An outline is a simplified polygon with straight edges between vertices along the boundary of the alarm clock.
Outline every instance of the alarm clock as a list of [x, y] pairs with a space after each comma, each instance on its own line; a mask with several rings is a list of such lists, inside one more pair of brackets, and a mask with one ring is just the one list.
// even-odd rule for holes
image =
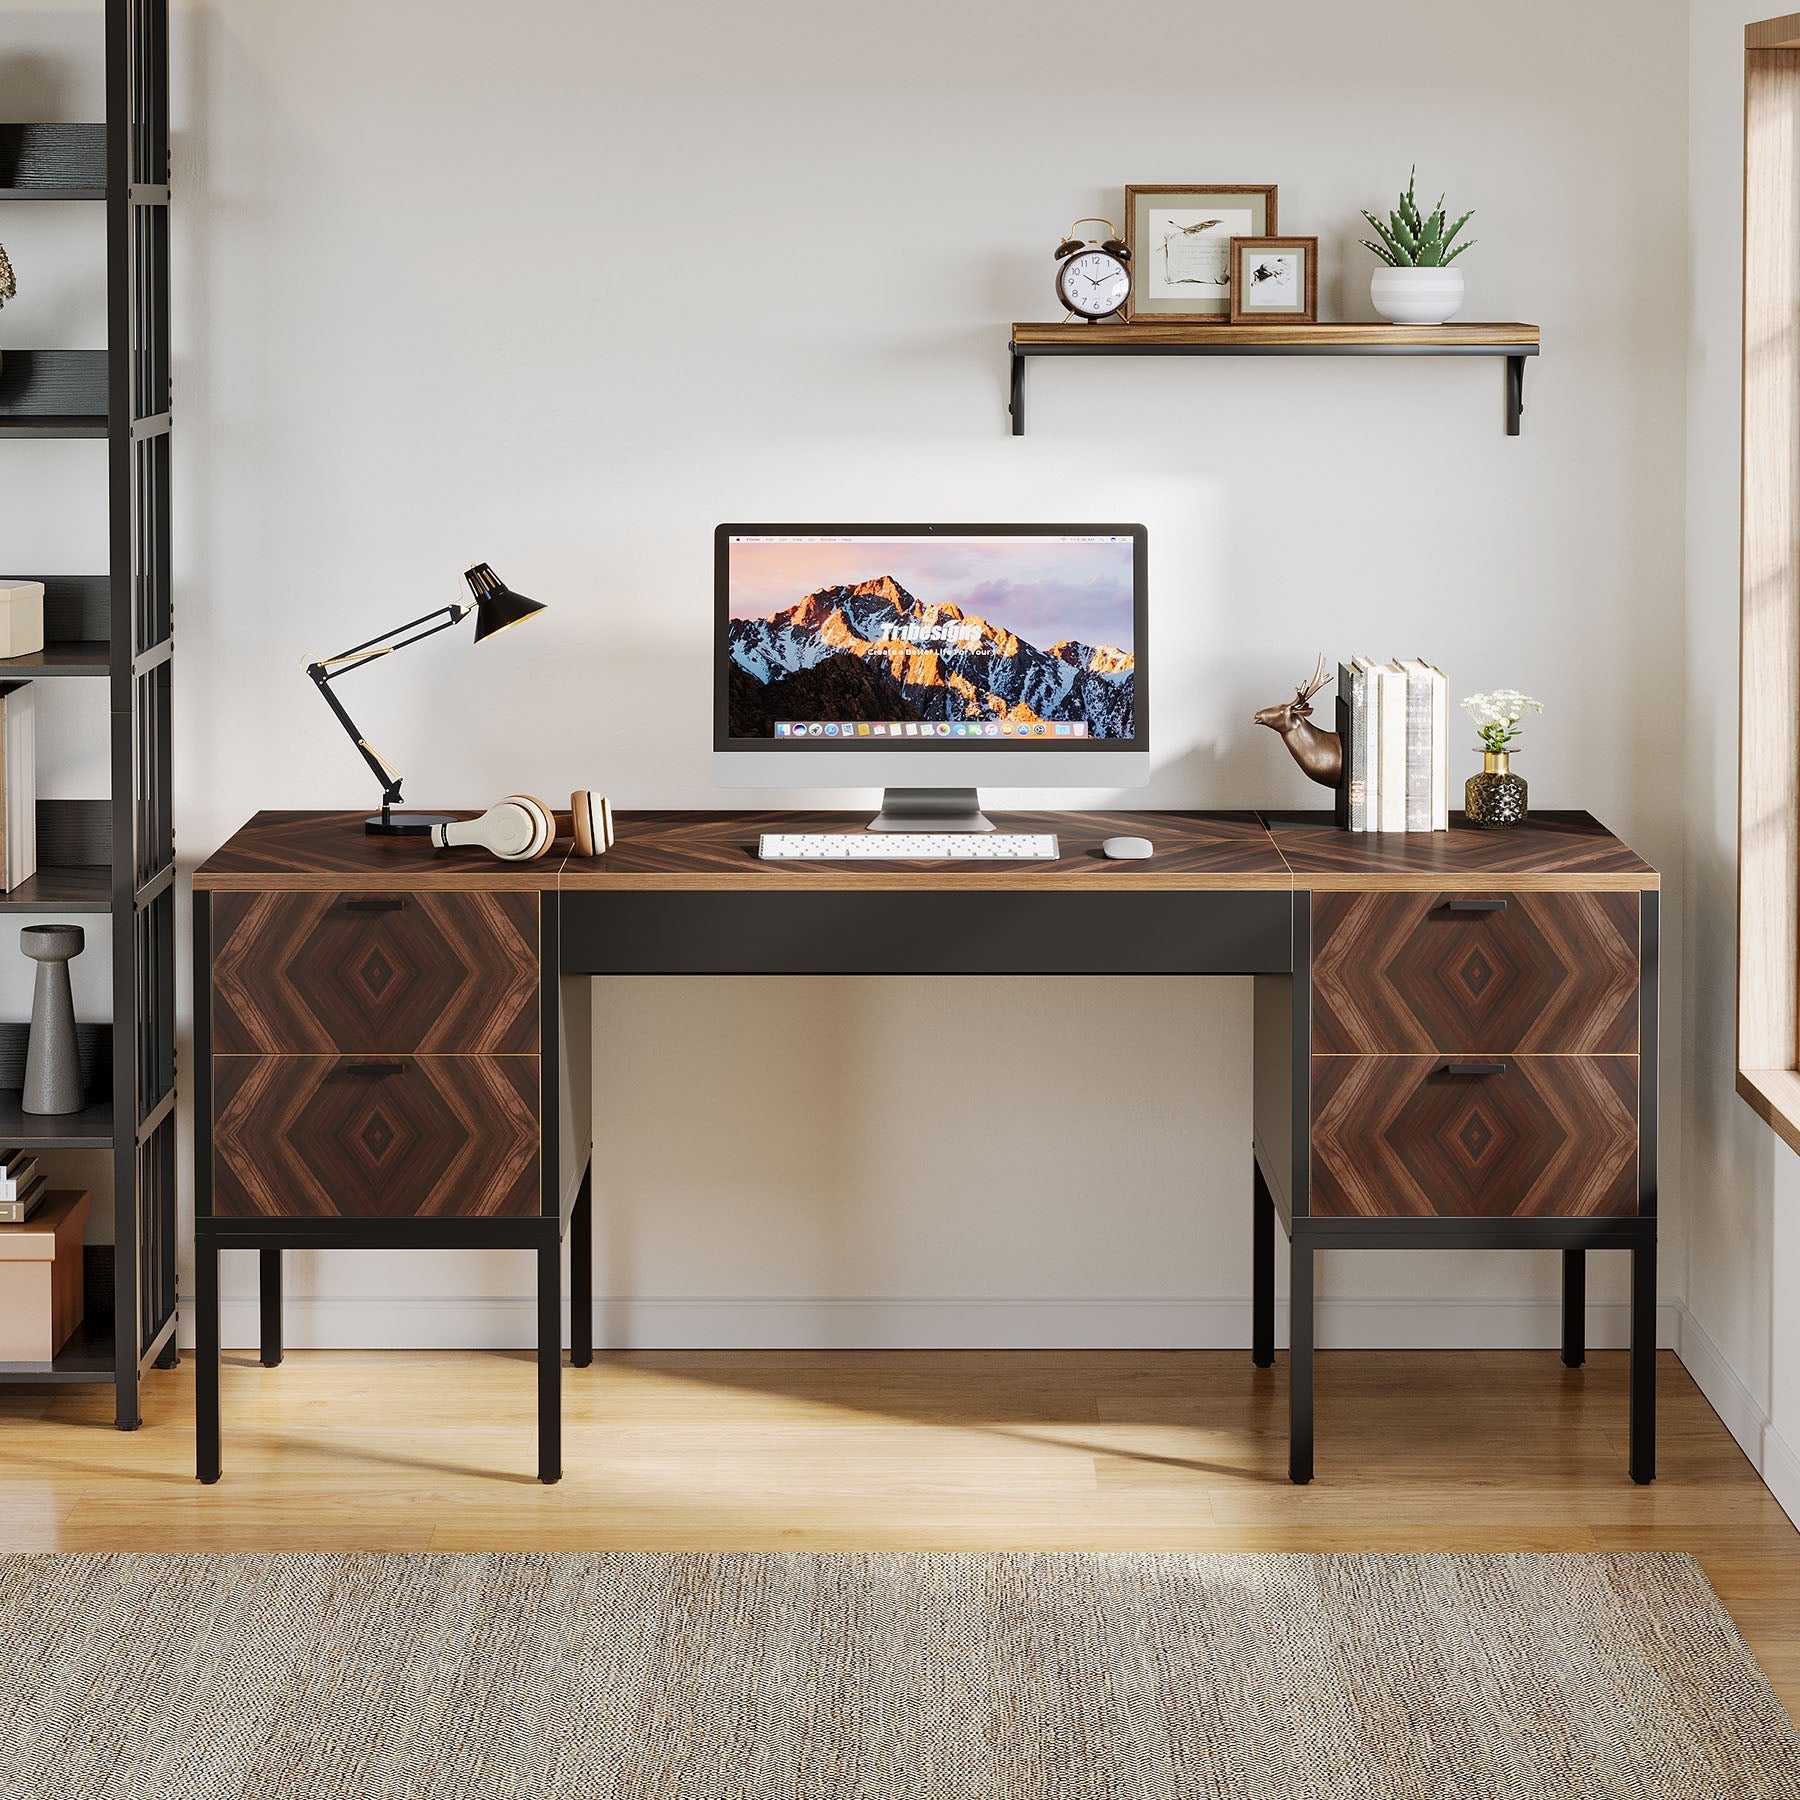
[[[1055, 296], [1067, 310], [1091, 323], [1122, 311], [1130, 291], [1129, 250], [1106, 218], [1077, 219], [1056, 249], [1057, 270], [1055, 280]], [[1101, 223], [1109, 234], [1104, 241], [1084, 240], [1074, 234], [1081, 223]]]

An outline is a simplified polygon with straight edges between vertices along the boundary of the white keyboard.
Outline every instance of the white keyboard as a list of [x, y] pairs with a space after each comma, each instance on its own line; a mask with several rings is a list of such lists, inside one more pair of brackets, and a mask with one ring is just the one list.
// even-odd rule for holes
[[763, 833], [759, 839], [759, 857], [764, 860], [978, 860], [1017, 861], [1057, 860], [1060, 854], [1056, 834], [861, 832], [857, 833]]

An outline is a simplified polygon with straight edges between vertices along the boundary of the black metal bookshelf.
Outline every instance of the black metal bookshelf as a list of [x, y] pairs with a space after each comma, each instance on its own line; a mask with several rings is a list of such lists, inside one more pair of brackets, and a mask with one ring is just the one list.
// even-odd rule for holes
[[104, 679], [109, 686], [110, 798], [38, 801], [38, 873], [0, 898], [0, 913], [109, 914], [112, 928], [112, 1019], [81, 1032], [88, 1105], [80, 1114], [46, 1118], [19, 1110], [25, 1027], [0, 1023], [0, 1141], [48, 1150], [111, 1149], [114, 1175], [114, 1245], [88, 1248], [88, 1321], [51, 1365], [0, 1363], [0, 1382], [113, 1382], [120, 1429], [139, 1425], [139, 1382], [147, 1368], [175, 1363], [176, 1291], [174, 860], [170, 781], [173, 653], [169, 489], [170, 426], [168, 0], [106, 0], [104, 124], [0, 124], [0, 203], [93, 202], [106, 208], [108, 349], [8, 349], [0, 361], [0, 438], [105, 439], [107, 447], [109, 573], [46, 576], [44, 651], [0, 661], [0, 679]]

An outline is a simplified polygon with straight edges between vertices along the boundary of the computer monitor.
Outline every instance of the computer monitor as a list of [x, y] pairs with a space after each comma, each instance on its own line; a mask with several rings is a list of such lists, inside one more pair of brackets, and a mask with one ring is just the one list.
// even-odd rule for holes
[[979, 785], [1134, 786], [1148, 781], [1146, 532], [1142, 525], [729, 525], [716, 531], [715, 776], [722, 786], [883, 787], [887, 793], [871, 830], [987, 830], [975, 791]]

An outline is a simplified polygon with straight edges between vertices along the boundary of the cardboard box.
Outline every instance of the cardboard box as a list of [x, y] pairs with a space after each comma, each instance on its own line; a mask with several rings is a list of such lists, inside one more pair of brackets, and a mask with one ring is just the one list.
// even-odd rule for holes
[[43, 583], [15, 578], [0, 577], [0, 659], [42, 651], [45, 643], [43, 613], [45, 589]]
[[49, 1363], [82, 1322], [84, 1309], [83, 1236], [89, 1210], [89, 1194], [83, 1190], [52, 1191], [26, 1224], [0, 1225], [0, 1362]]

